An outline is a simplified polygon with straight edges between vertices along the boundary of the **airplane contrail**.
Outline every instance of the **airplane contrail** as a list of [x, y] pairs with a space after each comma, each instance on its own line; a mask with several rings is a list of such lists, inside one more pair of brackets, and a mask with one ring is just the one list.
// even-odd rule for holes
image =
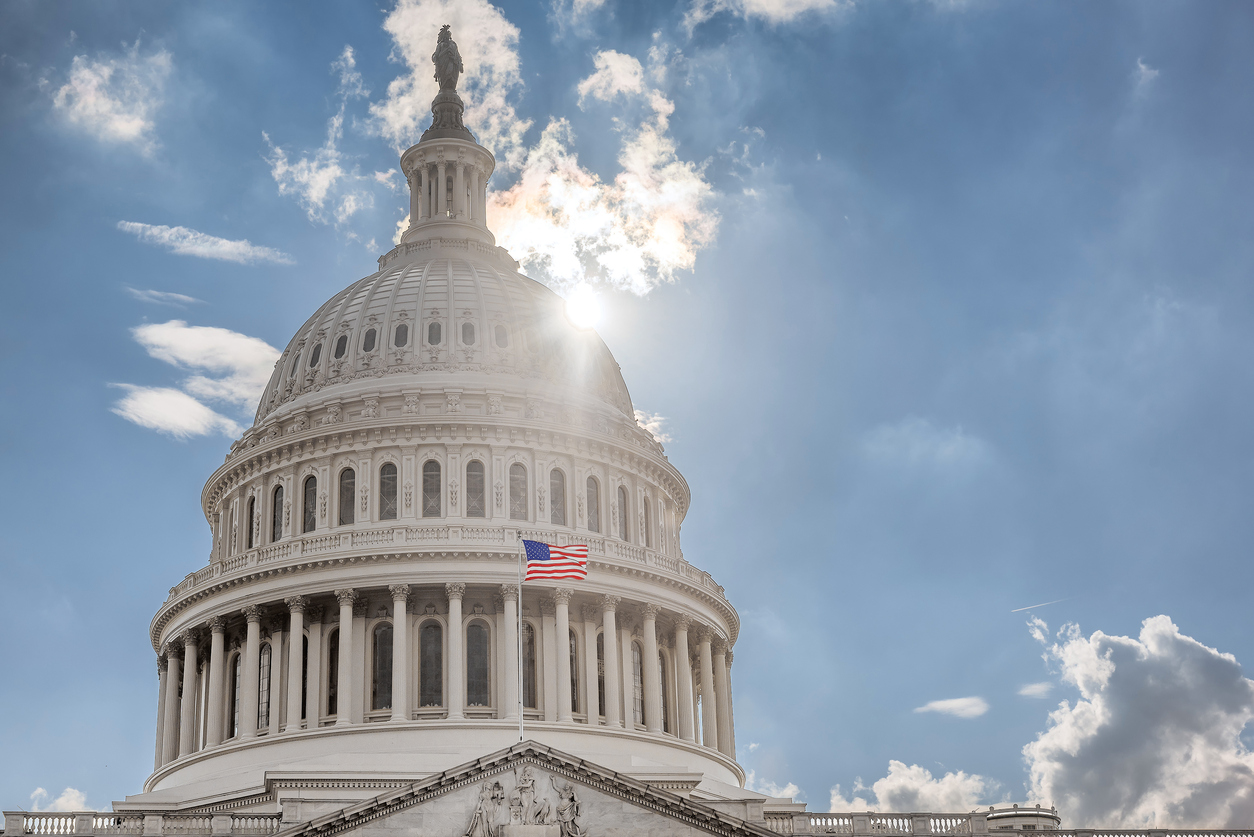
[[1020, 608], [1014, 609], [1009, 612], [1013, 613], [1028, 610], [1066, 601], [1068, 599], [1061, 599]]

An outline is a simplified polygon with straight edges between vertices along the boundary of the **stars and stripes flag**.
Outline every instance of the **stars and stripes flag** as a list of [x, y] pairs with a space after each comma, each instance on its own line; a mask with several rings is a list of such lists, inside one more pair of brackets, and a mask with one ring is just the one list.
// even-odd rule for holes
[[584, 579], [587, 575], [587, 565], [588, 545], [572, 545], [561, 547], [540, 542], [523, 539], [526, 561], [526, 569], [523, 581], [546, 579]]

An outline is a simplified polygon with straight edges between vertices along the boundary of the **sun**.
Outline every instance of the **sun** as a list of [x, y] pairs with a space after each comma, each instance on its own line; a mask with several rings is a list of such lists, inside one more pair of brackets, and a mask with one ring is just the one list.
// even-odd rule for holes
[[592, 329], [600, 322], [602, 312], [599, 296], [588, 283], [584, 282], [576, 286], [566, 297], [566, 315], [573, 325], [582, 329]]

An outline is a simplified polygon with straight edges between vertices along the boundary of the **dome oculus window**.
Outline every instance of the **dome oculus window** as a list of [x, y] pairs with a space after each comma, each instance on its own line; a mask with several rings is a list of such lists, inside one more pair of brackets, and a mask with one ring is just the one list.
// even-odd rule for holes
[[397, 348], [401, 348], [407, 345], [408, 339], [408, 326], [404, 324], [399, 324], [394, 331], [394, 344]]
[[496, 345], [500, 348], [506, 348], [508, 345], [508, 330], [502, 325], [497, 325], [494, 330], [495, 334], [495, 339]]
[[321, 346], [321, 342], [313, 348], [310, 358], [309, 367], [313, 368], [317, 366], [320, 360]]
[[377, 334], [376, 329], [372, 328], [366, 331], [363, 342], [363, 352], [370, 352], [374, 350], [376, 344]]
[[442, 335], [441, 323], [433, 322], [428, 325], [428, 344], [432, 346], [441, 344]]
[[473, 323], [467, 322], [462, 324], [461, 330], [462, 342], [466, 345], [474, 345], [475, 341], [475, 327]]
[[341, 335], [336, 342], [334, 352], [334, 358], [339, 359], [343, 357], [346, 352], [348, 339], [346, 335]]

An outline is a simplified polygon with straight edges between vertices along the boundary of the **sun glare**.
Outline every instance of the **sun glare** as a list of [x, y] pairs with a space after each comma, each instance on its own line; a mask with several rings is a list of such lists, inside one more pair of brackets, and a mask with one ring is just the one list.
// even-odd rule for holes
[[601, 317], [601, 307], [599, 297], [588, 283], [580, 283], [569, 294], [566, 298], [566, 313], [569, 320], [577, 327], [583, 329], [590, 329], [597, 325]]

